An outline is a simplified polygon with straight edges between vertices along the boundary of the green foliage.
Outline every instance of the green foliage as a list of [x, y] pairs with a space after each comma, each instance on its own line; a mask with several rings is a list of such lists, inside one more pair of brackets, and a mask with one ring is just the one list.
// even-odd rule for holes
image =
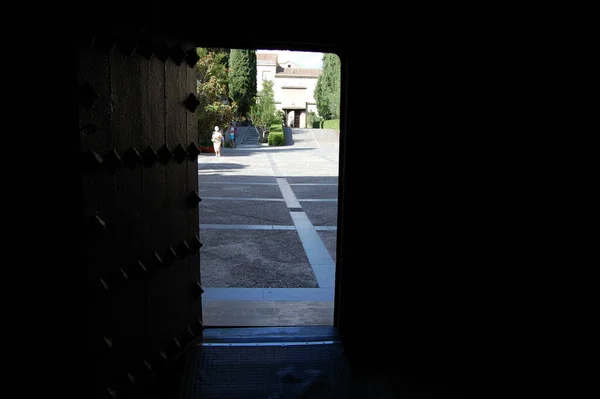
[[283, 126], [281, 122], [276, 122], [271, 125], [269, 129], [270, 132], [279, 132], [283, 133]]
[[247, 116], [255, 102], [257, 86], [256, 50], [238, 49], [231, 49], [229, 56], [229, 96], [238, 106], [238, 110], [239, 116]]
[[323, 73], [319, 76], [314, 92], [314, 96], [317, 106], [318, 114], [325, 119], [339, 119], [340, 115], [341, 91], [341, 62], [338, 56], [333, 53], [325, 53], [323, 59]]
[[331, 120], [325, 120], [322, 125], [323, 129], [334, 129], [338, 131], [339, 133], [340, 129], [340, 120], [338, 119], [335, 119]]
[[317, 115], [314, 111], [310, 111], [307, 113], [306, 120], [306, 127], [309, 128], [318, 128], [320, 127], [320, 123], [323, 119]]
[[255, 105], [252, 106], [249, 114], [254, 126], [266, 128], [281, 118], [276, 113], [275, 99], [274, 98], [273, 82], [267, 80], [263, 82], [263, 89], [258, 94]]
[[223, 127], [228, 125], [229, 121], [233, 120], [237, 111], [237, 103], [227, 104], [226, 100], [227, 98], [228, 76], [226, 52], [214, 52], [204, 48], [198, 48], [197, 53], [201, 59], [195, 65], [197, 81], [197, 96], [200, 103], [196, 111], [198, 120], [198, 144], [210, 144], [210, 137], [214, 130], [214, 126], [219, 126]]
[[324, 86], [322, 83], [322, 74], [318, 79], [314, 92], [314, 97], [316, 102], [317, 110], [320, 116], [326, 119], [331, 117], [331, 114], [329, 105], [329, 101], [326, 95]]
[[279, 133], [280, 132], [270, 132], [268, 136], [268, 145], [271, 146], [283, 146], [284, 144], [284, 136], [283, 132]]
[[284, 124], [285, 114], [282, 109], [278, 109], [275, 111], [275, 115], [276, 115], [278, 119], [277, 119], [276, 123], [283, 124]]

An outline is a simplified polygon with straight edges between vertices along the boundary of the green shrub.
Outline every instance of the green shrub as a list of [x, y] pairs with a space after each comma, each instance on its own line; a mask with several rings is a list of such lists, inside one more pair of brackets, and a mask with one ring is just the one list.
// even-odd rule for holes
[[284, 144], [284, 136], [283, 132], [273, 132], [271, 131], [268, 136], [268, 145], [271, 146], [283, 146]]
[[211, 141], [210, 137], [202, 137], [200, 140], [198, 145], [200, 146], [207, 147], [212, 147], [213, 145], [212, 141]]
[[338, 131], [340, 130], [340, 121], [339, 119], [335, 119], [333, 120], [327, 120], [323, 121], [322, 129], [334, 129]]
[[269, 132], [283, 132], [283, 125], [280, 123], [276, 123], [269, 126]]
[[307, 114], [306, 119], [306, 127], [309, 128], [320, 128], [321, 126], [322, 118], [316, 115], [317, 114], [313, 111], [309, 111]]

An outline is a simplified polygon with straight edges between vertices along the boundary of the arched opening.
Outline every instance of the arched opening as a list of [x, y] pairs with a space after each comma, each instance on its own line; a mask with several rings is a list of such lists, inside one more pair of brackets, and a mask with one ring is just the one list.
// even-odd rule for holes
[[[273, 123], [271, 134], [280, 134], [285, 138], [279, 146], [260, 140], [262, 127], [249, 123], [238, 124], [236, 146], [221, 148], [221, 157], [211, 153], [201, 153], [198, 158], [198, 186], [202, 201], [199, 205], [200, 238], [204, 244], [200, 251], [200, 263], [203, 292], [203, 318], [205, 327], [292, 326], [333, 326], [334, 317], [339, 177], [339, 120], [324, 121], [325, 128], [301, 127], [300, 118], [307, 110], [292, 104], [315, 104], [314, 92], [323, 70], [324, 54], [316, 53], [282, 51], [283, 57], [300, 57], [297, 63], [281, 63], [278, 54], [257, 52], [257, 92], [261, 92], [262, 82], [268, 79], [271, 83], [273, 110], [284, 114], [289, 123], [278, 120]], [[309, 55], [314, 59], [321, 58], [320, 68], [302, 68], [301, 57]]]

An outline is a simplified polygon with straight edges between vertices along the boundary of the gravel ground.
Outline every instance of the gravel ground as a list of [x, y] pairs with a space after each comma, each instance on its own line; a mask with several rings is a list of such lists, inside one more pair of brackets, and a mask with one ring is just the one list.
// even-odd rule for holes
[[336, 257], [337, 194], [339, 133], [320, 129], [293, 129], [285, 128], [286, 147], [246, 148], [236, 150], [225, 148], [223, 158], [199, 158], [198, 174], [199, 194], [203, 199], [199, 206], [200, 236], [203, 246], [200, 250], [200, 264], [203, 287], [211, 288], [320, 288], [307, 257], [306, 251], [312, 251], [314, 242], [307, 240], [305, 249], [294, 226], [294, 220], [277, 184], [276, 176], [284, 176], [296, 198], [334, 261]]
[[274, 230], [216, 230], [206, 229], [201, 231], [202, 240], [204, 244], [200, 251], [200, 264], [203, 287], [220, 288], [230, 287], [247, 288], [318, 288], [317, 282], [296, 231]]

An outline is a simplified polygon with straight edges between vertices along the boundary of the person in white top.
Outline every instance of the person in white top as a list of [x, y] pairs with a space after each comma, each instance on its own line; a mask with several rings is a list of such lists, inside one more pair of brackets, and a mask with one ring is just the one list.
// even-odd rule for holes
[[214, 150], [217, 157], [221, 155], [221, 149], [223, 145], [224, 139], [224, 137], [220, 131], [218, 126], [215, 126], [214, 129], [211, 140], [213, 143]]

